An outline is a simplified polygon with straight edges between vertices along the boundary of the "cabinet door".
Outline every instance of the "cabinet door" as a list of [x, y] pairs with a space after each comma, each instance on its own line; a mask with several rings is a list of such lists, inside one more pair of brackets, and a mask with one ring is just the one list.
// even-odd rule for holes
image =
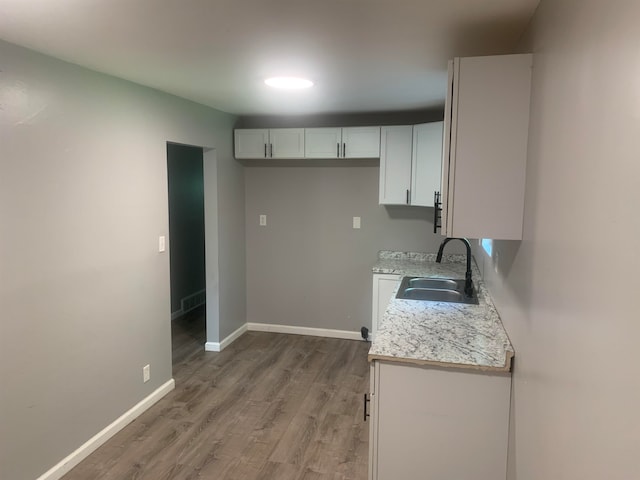
[[412, 149], [413, 126], [399, 126], [381, 127], [379, 203], [390, 205], [406, 205], [410, 204]]
[[269, 132], [267, 129], [238, 129], [234, 131], [235, 158], [240, 159], [254, 159], [265, 158], [268, 156]]
[[380, 127], [345, 127], [342, 130], [343, 151], [341, 155], [345, 158], [379, 158], [380, 154]]
[[371, 339], [375, 336], [379, 324], [397, 288], [401, 278], [401, 275], [389, 274], [373, 274], [372, 312]]
[[443, 231], [447, 236], [460, 237], [504, 239], [522, 239], [531, 77], [531, 54], [462, 58], [455, 58], [452, 72], [453, 80], [450, 112], [445, 114], [450, 117], [451, 129], [448, 163], [447, 217]]
[[270, 149], [270, 156], [273, 158], [292, 158], [303, 159], [305, 154], [304, 132], [304, 128], [285, 128], [281, 129], [269, 129]]
[[368, 410], [369, 412], [369, 447], [368, 470], [368, 480], [378, 480], [377, 467], [378, 420], [379, 412], [377, 398], [377, 390], [379, 371], [378, 362], [373, 361], [370, 365], [370, 377], [369, 400]]
[[511, 376], [506, 373], [487, 373], [413, 366], [375, 361], [375, 367], [379, 369], [375, 387], [377, 410], [371, 411], [378, 417], [371, 420], [377, 429], [377, 449], [374, 453], [377, 479], [496, 480], [506, 478]]
[[413, 126], [413, 143], [411, 169], [411, 190], [410, 201], [411, 205], [433, 207], [434, 192], [440, 189], [442, 159], [442, 143], [444, 122], [434, 122]]
[[342, 145], [342, 128], [307, 128], [305, 131], [305, 158], [339, 158], [341, 153]]

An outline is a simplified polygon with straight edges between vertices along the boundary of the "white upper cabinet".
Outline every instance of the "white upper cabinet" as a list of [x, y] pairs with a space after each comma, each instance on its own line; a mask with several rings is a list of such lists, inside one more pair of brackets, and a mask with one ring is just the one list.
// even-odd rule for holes
[[380, 155], [380, 127], [346, 127], [342, 128], [309, 128], [305, 129], [305, 158], [378, 158]]
[[305, 137], [303, 128], [282, 128], [278, 129], [236, 129], [234, 133], [235, 154], [235, 158], [240, 159], [253, 159], [276, 158], [282, 159], [289, 158], [304, 158], [304, 143]]
[[346, 127], [342, 129], [342, 141], [343, 145], [342, 154], [343, 158], [380, 158], [380, 127]]
[[413, 126], [397, 126], [381, 127], [380, 177], [379, 192], [379, 203], [390, 205], [406, 205], [410, 204], [412, 150]]
[[304, 128], [281, 128], [279, 129], [269, 129], [270, 141], [270, 157], [283, 159], [288, 158], [304, 158], [305, 146]]
[[342, 128], [307, 128], [305, 131], [305, 158], [321, 158], [325, 159], [334, 158], [340, 158], [342, 150]]
[[441, 179], [442, 157], [442, 142], [444, 121], [413, 125], [412, 171], [410, 205], [434, 207], [434, 191], [439, 189]]
[[442, 234], [451, 237], [460, 237], [522, 240], [522, 237], [532, 60], [530, 54], [458, 58], [449, 63], [449, 81], [445, 109], [445, 124], [441, 192], [442, 211], [441, 216]]
[[380, 154], [380, 127], [337, 127], [335, 128], [307, 128], [249, 129], [236, 129], [234, 133], [235, 147], [235, 159], [257, 159], [272, 158], [276, 159], [333, 158], [378, 158]]
[[441, 176], [442, 152], [442, 137], [443, 121], [417, 125], [381, 127], [381, 136], [379, 204], [397, 205], [433, 206], [434, 191], [439, 189]]
[[244, 159], [267, 158], [269, 151], [269, 129], [238, 129], [234, 131], [235, 157], [238, 159]]

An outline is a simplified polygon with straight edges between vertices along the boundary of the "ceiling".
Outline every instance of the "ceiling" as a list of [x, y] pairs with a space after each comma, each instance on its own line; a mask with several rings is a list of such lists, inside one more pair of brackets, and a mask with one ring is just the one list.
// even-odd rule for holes
[[[438, 108], [444, 103], [447, 60], [451, 57], [507, 53], [512, 52], [540, 0], [0, 0], [0, 38], [70, 62], [154, 88], [237, 115], [262, 115], [377, 112]], [[316, 84], [312, 89], [292, 92], [273, 91], [264, 85], [263, 78], [283, 74], [308, 75]]]

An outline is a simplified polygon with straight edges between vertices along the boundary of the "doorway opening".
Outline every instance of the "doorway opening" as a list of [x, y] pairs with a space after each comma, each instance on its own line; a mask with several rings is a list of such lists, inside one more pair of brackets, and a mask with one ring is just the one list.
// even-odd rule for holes
[[206, 280], [205, 247], [204, 181], [203, 170], [203, 148], [167, 142], [167, 163], [169, 218], [169, 235], [172, 349], [174, 370], [186, 362], [193, 353], [201, 350], [206, 340]]

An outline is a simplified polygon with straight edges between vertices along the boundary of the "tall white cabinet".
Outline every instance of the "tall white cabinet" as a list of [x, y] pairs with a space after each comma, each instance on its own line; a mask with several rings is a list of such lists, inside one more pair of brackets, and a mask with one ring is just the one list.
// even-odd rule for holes
[[443, 122], [433, 122], [419, 125], [391, 126], [381, 128], [380, 172], [379, 183], [379, 203], [387, 205], [397, 205], [434, 206], [434, 190], [439, 189], [441, 175], [442, 155], [442, 140]]
[[522, 239], [532, 60], [531, 54], [457, 58], [449, 63], [449, 79], [446, 99], [441, 195], [441, 218], [442, 234], [451, 237], [506, 239]]

